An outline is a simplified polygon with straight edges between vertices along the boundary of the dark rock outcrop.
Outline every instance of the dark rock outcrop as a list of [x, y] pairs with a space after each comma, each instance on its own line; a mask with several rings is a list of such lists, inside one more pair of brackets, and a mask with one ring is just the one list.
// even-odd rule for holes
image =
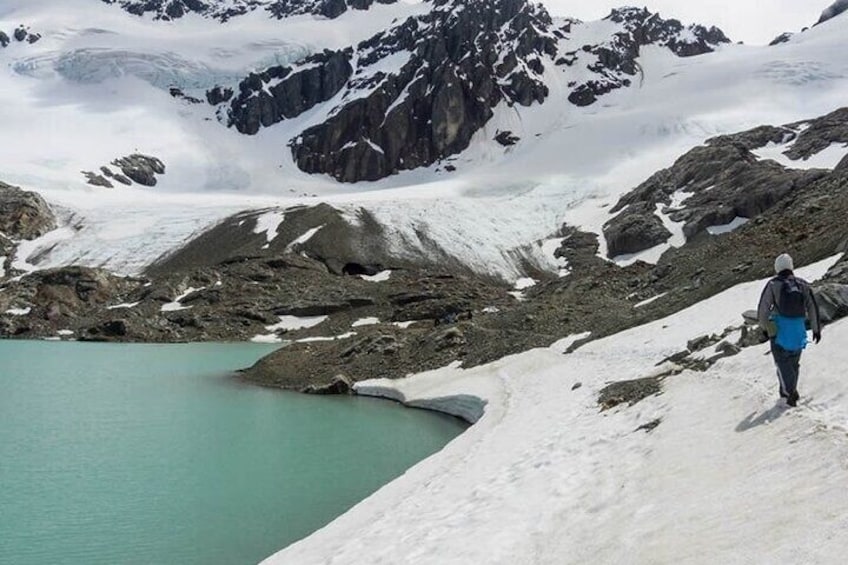
[[644, 202], [630, 207], [604, 226], [603, 232], [608, 244], [608, 255], [612, 257], [633, 253], [648, 249], [666, 241], [672, 234], [663, 224], [660, 218], [655, 215], [652, 204]]
[[202, 104], [203, 101], [195, 97], [186, 94], [181, 88], [175, 87], [169, 87], [169, 94], [173, 97], [177, 99], [182, 100], [190, 104]]
[[[229, 111], [229, 122], [242, 133], [254, 134], [262, 127], [267, 127], [283, 120], [293, 118], [336, 95], [347, 82], [354, 70], [350, 63], [351, 51], [326, 51], [309, 57], [296, 67], [272, 67], [262, 72], [249, 75], [239, 86], [239, 93], [232, 101]], [[217, 87], [206, 94], [210, 102], [226, 99], [226, 90]]]
[[36, 193], [23, 191], [19, 188], [0, 182], [0, 231], [9, 238], [29, 240], [39, 237], [56, 228], [55, 216], [43, 198]]
[[[586, 67], [596, 77], [580, 84], [569, 84], [572, 90], [568, 98], [570, 102], [578, 106], [587, 106], [596, 102], [597, 98], [616, 89], [631, 86], [632, 78], [641, 72], [638, 62], [641, 48], [648, 45], [656, 45], [668, 48], [680, 57], [689, 57], [712, 52], [719, 45], [730, 41], [719, 28], [697, 25], [683, 26], [678, 20], [672, 19], [665, 20], [645, 9], [628, 7], [613, 10], [605, 19], [622, 25], [622, 31], [617, 33], [609, 40], [596, 45], [575, 46], [558, 59], [558, 63], [571, 66], [579, 63], [583, 56], [592, 56], [595, 61]], [[574, 22], [569, 22], [563, 31], [568, 34]]]
[[[225, 22], [232, 18], [244, 15], [258, 9], [266, 10], [270, 15], [279, 19], [291, 16], [311, 14], [333, 19], [341, 15], [349, 9], [365, 10], [374, 4], [375, 0], [301, 0], [296, 1], [286, 0], [231, 0], [227, 1], [215, 0], [101, 0], [108, 4], [116, 4], [129, 13], [140, 16], [148, 14], [159, 20], [171, 20], [181, 18], [187, 14], [193, 13]], [[396, 0], [376, 0], [384, 4], [391, 3]]]
[[207, 101], [209, 104], [215, 106], [227, 102], [232, 98], [234, 93], [232, 89], [219, 86], [217, 86], [206, 92]]
[[769, 46], [773, 46], [788, 42], [793, 38], [794, 34], [790, 32], [784, 32], [778, 36], [769, 43]]
[[[165, 165], [157, 158], [140, 154], [133, 154], [128, 156], [114, 160], [112, 164], [120, 168], [124, 176], [139, 184], [151, 187], [157, 184], [156, 174], [161, 175], [165, 173]], [[114, 179], [128, 185], [116, 175]]]
[[[343, 182], [379, 179], [398, 171], [427, 166], [465, 149], [473, 136], [493, 115], [492, 108], [502, 102], [525, 105], [543, 101], [549, 92], [541, 78], [542, 68], [540, 58], [552, 58], [556, 51], [556, 38], [548, 31], [552, 21], [543, 9], [520, 0], [477, 0], [459, 5], [454, 0], [436, 0], [430, 13], [413, 18], [358, 45], [356, 51], [358, 60], [357, 71], [350, 81], [340, 108], [327, 120], [302, 132], [290, 145], [298, 167], [307, 172], [328, 174]], [[399, 67], [388, 73], [377, 65], [391, 56], [399, 57], [406, 53], [412, 54]]]
[[[290, 67], [274, 67], [250, 75], [238, 86], [238, 94], [217, 115], [246, 135], [294, 117], [333, 98], [335, 106], [326, 112], [327, 118], [296, 135], [289, 144], [296, 165], [306, 173], [327, 174], [343, 182], [374, 181], [404, 170], [433, 165], [466, 149], [474, 135], [493, 117], [495, 107], [502, 104], [527, 106], [544, 102], [550, 92], [543, 77], [556, 65], [567, 77], [584, 58], [592, 80], [569, 83], [571, 102], [588, 106], [606, 92], [629, 85], [640, 69], [637, 61], [642, 45], [659, 45], [682, 57], [706, 53], [729, 40], [719, 29], [700, 26], [685, 27], [676, 20], [664, 20], [646, 10], [615, 9], [607, 19], [621, 28], [608, 41], [593, 45], [573, 46], [568, 36], [577, 21], [568, 21], [558, 30], [543, 7], [521, 0], [435, 0], [429, 13], [412, 17], [356, 45], [340, 51], [318, 53]], [[229, 99], [223, 86], [207, 92], [208, 102], [217, 105]], [[517, 138], [503, 131], [496, 140], [505, 146], [515, 142]], [[456, 170], [453, 165], [445, 165], [444, 171]]]
[[[623, 252], [631, 253], [647, 249], [668, 238], [672, 234], [659, 229], [661, 223], [656, 213], [657, 207], [673, 221], [683, 223], [682, 230], [687, 239], [701, 235], [708, 227], [725, 225], [737, 218], [753, 219], [774, 206], [786, 196], [825, 177], [828, 171], [818, 169], [804, 170], [786, 168], [774, 161], [758, 159], [751, 151], [769, 144], [784, 144], [788, 147], [784, 153], [790, 160], [804, 160], [836, 143], [848, 143], [848, 109], [841, 109], [820, 118], [779, 127], [765, 126], [737, 134], [722, 136], [708, 140], [706, 145], [693, 149], [676, 161], [672, 167], [658, 172], [625, 196], [611, 209], [611, 213], [620, 213], [603, 227], [611, 257]], [[815, 206], [813, 202], [804, 202], [802, 206]]]
[[498, 143], [505, 147], [511, 146], [516, 144], [521, 139], [508, 130], [503, 130], [505, 131], [500, 131], [496, 134], [495, 139]]
[[0, 32], [0, 47], [4, 48], [8, 46], [10, 42], [10, 38], [5, 32], [1, 31]]
[[[30, 44], [34, 44], [41, 39], [41, 34], [30, 32], [29, 28], [21, 24], [13, 33], [13, 37], [19, 42], [23, 42], [25, 41]], [[9, 38], [5, 33], [0, 36], [0, 43], [4, 48], [9, 42]]]
[[[795, 128], [805, 127], [798, 135], [792, 146], [787, 149], [784, 154], [792, 160], [806, 160], [835, 143], [839, 143], [848, 147], [848, 106], [816, 119], [787, 126]], [[848, 148], [845, 154], [848, 155]]]
[[605, 387], [601, 390], [597, 401], [602, 410], [608, 410], [621, 404], [627, 404], [631, 406], [650, 396], [660, 394], [662, 390], [662, 377], [648, 377], [634, 380], [615, 382]]
[[94, 186], [98, 186], [108, 188], [113, 188], [114, 186], [107, 178], [102, 175], [89, 171], [82, 171], [82, 174], [86, 177], [87, 183]]
[[816, 25], [821, 24], [847, 11], [848, 11], [848, 0], [836, 0], [835, 2], [823, 11]]

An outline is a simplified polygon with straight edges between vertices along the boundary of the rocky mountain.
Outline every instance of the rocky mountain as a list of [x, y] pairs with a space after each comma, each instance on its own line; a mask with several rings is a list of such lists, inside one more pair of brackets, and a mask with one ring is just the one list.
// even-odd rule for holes
[[[765, 126], [712, 139], [688, 152], [622, 197], [604, 231], [611, 253], [634, 251], [668, 240], [668, 233], [652, 239], [665, 225], [663, 215], [685, 236], [679, 246], [670, 246], [655, 265], [640, 261], [624, 267], [598, 256], [599, 236], [563, 224], [556, 237], [557, 255], [568, 261], [570, 273], [562, 278], [536, 270], [539, 284], [523, 292], [518, 301], [502, 281], [476, 273], [446, 251], [431, 247], [429, 255], [398, 247], [391, 230], [363, 208], [355, 212], [326, 204], [247, 211], [229, 217], [166, 256], [137, 277], [119, 277], [102, 270], [74, 266], [35, 272], [5, 283], [0, 298], [0, 335], [20, 337], [70, 337], [83, 340], [128, 341], [242, 340], [257, 338], [295, 342], [260, 362], [244, 376], [263, 384], [313, 392], [344, 392], [357, 380], [382, 376], [392, 378], [458, 361], [469, 367], [530, 348], [548, 346], [563, 335], [591, 332], [592, 340], [670, 314], [736, 284], [770, 272], [772, 258], [790, 243], [797, 263], [809, 263], [848, 250], [848, 234], [842, 222], [848, 211], [847, 108], [823, 116], [783, 126]], [[681, 365], [703, 371], [720, 356], [732, 355], [760, 338], [740, 324], [693, 346], [676, 359]], [[6, 233], [32, 236], [50, 229], [51, 216], [29, 212], [44, 208], [21, 192], [4, 185], [8, 203], [1, 208]], [[824, 320], [829, 322], [848, 315], [848, 259], [842, 258], [815, 288]], [[836, 167], [801, 170], [757, 155], [765, 146], [788, 162], [814, 159], [826, 150], [843, 155]], [[702, 359], [696, 352], [741, 330], [741, 336], [714, 358]], [[313, 327], [287, 327], [284, 319], [315, 317]], [[749, 221], [715, 232], [708, 228], [743, 216]], [[647, 236], [632, 227], [644, 223]]]
[[844, 0], [836, 0], [834, 3], [823, 11], [817, 24], [823, 23], [847, 11], [848, 11], [848, 1]]
[[390, 4], [397, 0], [101, 0], [108, 4], [116, 4], [129, 13], [140, 16], [151, 14], [155, 19], [166, 20], [178, 19], [192, 13], [225, 22], [234, 17], [241, 16], [256, 10], [264, 10], [272, 17], [279, 18], [308, 14], [332, 18], [336, 18], [350, 9], [365, 10], [375, 3]]
[[[722, 136], [708, 140], [704, 146], [695, 148], [679, 159], [668, 169], [660, 171], [620, 199], [610, 212], [618, 214], [604, 225], [609, 257], [640, 252], [668, 241], [673, 236], [666, 224], [679, 224], [686, 241], [706, 234], [710, 227], [730, 225], [735, 219], [750, 220], [810, 185], [830, 182], [833, 176], [843, 174], [848, 162], [848, 156], [833, 171], [804, 167], [806, 161], [835, 144], [848, 145], [848, 108], [844, 108], [817, 119], [779, 126], [764, 126], [738, 134]], [[783, 164], [771, 159], [758, 157], [755, 152], [767, 146], [778, 147], [785, 158]]]
[[589, 106], [607, 92], [630, 85], [639, 71], [638, 59], [642, 46], [658, 45], [681, 57], [704, 54], [729, 41], [720, 29], [693, 25], [685, 28], [678, 20], [665, 20], [648, 11], [629, 8], [614, 10], [606, 19], [616, 30], [604, 41], [588, 43], [579, 21], [554, 22], [542, 7], [520, 0], [434, 0], [431, 12], [413, 17], [356, 45], [340, 51], [326, 51], [309, 57], [294, 66], [277, 66], [250, 75], [235, 88], [219, 87], [206, 94], [211, 104], [227, 103], [226, 123], [248, 135], [319, 107], [326, 118], [293, 136], [289, 144], [296, 165], [305, 172], [327, 174], [345, 183], [379, 179], [400, 171], [428, 166], [465, 150], [499, 106], [542, 104], [551, 94], [550, 73], [561, 73], [568, 84], [567, 99], [577, 106]]

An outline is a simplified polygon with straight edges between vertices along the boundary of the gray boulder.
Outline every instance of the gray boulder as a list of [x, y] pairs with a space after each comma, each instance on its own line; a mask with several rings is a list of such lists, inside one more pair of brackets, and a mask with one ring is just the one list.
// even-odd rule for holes
[[83, 171], [82, 174], [87, 178], [87, 184], [108, 188], [113, 188], [114, 185], [104, 176], [90, 171]]
[[[154, 19], [165, 21], [179, 19], [189, 14], [195, 14], [220, 21], [224, 23], [232, 18], [242, 16], [258, 9], [263, 9], [278, 19], [299, 15], [313, 15], [333, 19], [343, 14], [349, 9], [365, 10], [374, 4], [375, 0], [281, 0], [230, 0], [226, 2], [203, 0], [101, 0], [108, 4], [116, 4], [129, 13], [140, 16], [151, 14]], [[376, 0], [378, 3], [389, 4], [396, 0]]]
[[816, 286], [814, 290], [817, 303], [819, 307], [820, 316], [823, 323], [830, 323], [844, 317], [848, 316], [848, 285], [835, 283], [823, 283]]
[[0, 47], [7, 47], [11, 41], [9, 36], [4, 32], [0, 31]]
[[635, 203], [627, 208], [612, 220], [606, 223], [603, 228], [603, 233], [608, 245], [608, 256], [611, 257], [638, 252], [651, 248], [668, 240], [672, 234], [663, 224], [661, 220], [653, 211], [653, 207], [642, 203]]
[[28, 240], [37, 238], [56, 228], [55, 216], [43, 198], [36, 193], [24, 191], [16, 187], [0, 182], [0, 232], [11, 238]]

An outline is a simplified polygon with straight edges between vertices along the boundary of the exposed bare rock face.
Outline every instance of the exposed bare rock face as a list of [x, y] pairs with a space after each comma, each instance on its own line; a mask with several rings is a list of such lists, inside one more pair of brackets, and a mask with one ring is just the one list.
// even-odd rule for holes
[[[232, 101], [229, 120], [240, 132], [251, 135], [257, 133], [261, 127], [267, 127], [284, 120], [293, 118], [336, 95], [351, 77], [353, 70], [350, 62], [352, 50], [342, 51], [326, 51], [309, 57], [296, 67], [272, 67], [261, 72], [249, 75], [239, 86], [238, 93]], [[232, 92], [219, 87], [208, 92], [207, 98], [211, 104], [223, 102], [232, 99]]]
[[281, 18], [298, 15], [314, 15], [329, 18], [336, 18], [350, 9], [366, 10], [376, 2], [383, 4], [392, 3], [396, 0], [300, 0], [296, 1], [286, 0], [101, 0], [108, 4], [116, 4], [129, 13], [140, 16], [148, 14], [159, 20], [175, 20], [192, 13], [225, 22], [235, 17], [242, 16], [256, 10], [262, 9], [272, 17]]
[[[521, 302], [509, 294], [509, 285], [479, 276], [443, 259], [430, 262], [385, 243], [391, 238], [365, 210], [338, 210], [328, 206], [253, 211], [235, 215], [162, 260], [140, 279], [118, 277], [96, 270], [73, 267], [37, 272], [0, 283], [0, 335], [5, 337], [158, 342], [269, 339], [293, 342], [242, 374], [245, 380], [315, 393], [345, 393], [357, 381], [377, 377], [394, 378], [459, 362], [467, 368], [531, 348], [547, 346], [566, 335], [590, 331], [593, 340], [673, 313], [736, 284], [771, 274], [774, 255], [789, 249], [798, 264], [807, 264], [848, 250], [848, 174], [842, 170], [801, 172], [812, 176], [737, 230], [713, 237], [698, 233], [682, 247], [669, 249], [654, 266], [640, 261], [624, 268], [597, 257], [598, 237], [564, 225], [558, 234], [563, 238], [557, 253], [574, 268], [569, 276], [542, 276]], [[745, 147], [786, 141], [788, 130], [766, 127], [739, 134], [717, 144], [717, 152], [699, 152], [704, 175], [693, 180], [705, 183], [723, 167], [725, 151], [745, 169], [750, 166]], [[846, 263], [843, 259], [816, 288], [825, 318], [833, 320], [848, 313], [845, 301]], [[730, 355], [757, 341], [757, 335], [743, 330], [741, 339], [721, 345], [721, 355]], [[321, 317], [313, 327], [294, 329], [280, 323], [288, 317]], [[741, 325], [724, 330], [721, 340], [741, 330]], [[658, 201], [665, 193], [660, 185], [655, 192]], [[690, 365], [703, 371], [709, 363]], [[698, 361], [681, 357], [678, 364]]]
[[[152, 187], [157, 184], [157, 180], [156, 175], [161, 175], [165, 173], [165, 166], [159, 158], [141, 154], [133, 154], [128, 156], [114, 160], [112, 164], [120, 169], [123, 174], [124, 179], [128, 179], [144, 186]], [[114, 178], [124, 184], [129, 184], [117, 176]]]
[[[753, 219], [798, 190], [828, 177], [829, 171], [820, 169], [787, 168], [772, 160], [760, 159], [751, 152], [770, 144], [786, 145], [785, 156], [803, 166], [803, 161], [835, 144], [848, 144], [848, 109], [840, 109], [820, 118], [779, 127], [765, 126], [737, 134], [722, 136], [708, 140], [706, 145], [694, 148], [676, 161], [672, 167], [658, 172], [619, 200], [610, 212], [619, 214], [605, 224], [604, 233], [611, 257], [645, 250], [668, 240], [671, 234], [664, 226], [658, 214], [665, 214], [671, 221], [682, 224], [682, 232], [688, 240], [705, 234], [707, 228], [729, 224], [737, 218]], [[841, 171], [839, 164], [832, 173]]]
[[819, 20], [816, 25], [821, 24], [835, 17], [840, 15], [848, 10], [848, 0], [836, 0], [835, 2], [823, 11]]
[[[493, 116], [492, 108], [501, 102], [526, 105], [543, 101], [549, 91], [542, 81], [543, 57], [550, 59], [557, 51], [549, 17], [543, 9], [520, 0], [476, 0], [468, 2], [437, 0], [428, 14], [415, 17], [346, 50], [318, 54], [293, 67], [276, 67], [251, 76], [239, 85], [239, 93], [229, 107], [229, 123], [244, 133], [255, 133], [260, 125], [264, 127], [296, 116], [343, 91], [339, 108], [325, 121], [302, 132], [290, 145], [297, 166], [308, 173], [325, 173], [345, 182], [379, 179], [401, 170], [426, 166], [466, 148], [473, 134]], [[394, 57], [406, 59], [397, 69], [382, 70], [386, 60]]]
[[0, 182], [0, 231], [8, 238], [28, 240], [39, 237], [56, 228], [56, 221], [53, 213], [42, 197], [35, 193], [23, 191], [19, 188]]
[[[295, 163], [304, 172], [329, 175], [342, 182], [374, 181], [404, 170], [430, 166], [467, 149], [473, 136], [488, 123], [498, 106], [543, 104], [550, 92], [545, 79], [552, 73], [580, 76], [583, 82], [568, 81], [569, 101], [580, 106], [590, 105], [605, 93], [630, 85], [640, 68], [637, 61], [642, 45], [659, 45], [682, 57], [707, 53], [728, 40], [719, 29], [700, 26], [685, 27], [676, 20], [664, 20], [646, 10], [615, 9], [607, 19], [622, 29], [607, 40], [593, 45], [576, 45], [570, 37], [575, 20], [558, 28], [543, 8], [523, 0], [434, 0], [431, 12], [413, 17], [352, 47], [313, 55], [295, 65], [271, 68], [250, 75], [238, 85], [238, 94], [231, 98], [224, 86], [206, 92], [209, 103], [229, 105], [218, 110], [229, 125], [248, 135], [333, 101], [323, 120], [294, 136], [289, 145]], [[506, 147], [520, 141], [519, 137], [503, 134], [496, 140]]]
[[[685, 57], [700, 55], [714, 51], [716, 47], [730, 41], [719, 28], [696, 25], [684, 26], [678, 20], [661, 18], [645, 9], [628, 7], [613, 10], [606, 20], [623, 25], [623, 31], [616, 34], [608, 40], [595, 45], [573, 46], [557, 60], [557, 65], [578, 66], [584, 57], [596, 57], [587, 67], [596, 77], [581, 83], [568, 83], [572, 89], [568, 100], [578, 106], [588, 106], [597, 101], [598, 97], [618, 88], [630, 86], [632, 81], [641, 71], [637, 60], [642, 46], [655, 45], [668, 48], [678, 56]], [[562, 30], [567, 35], [571, 30], [572, 23]]]

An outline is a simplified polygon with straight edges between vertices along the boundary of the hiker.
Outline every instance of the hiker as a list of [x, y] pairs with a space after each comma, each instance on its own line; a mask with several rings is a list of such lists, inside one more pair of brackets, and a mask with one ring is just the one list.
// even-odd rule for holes
[[758, 309], [758, 323], [770, 341], [771, 351], [776, 365], [780, 388], [780, 397], [785, 398], [789, 406], [796, 406], [799, 396], [797, 389], [801, 353], [807, 344], [807, 320], [813, 333], [813, 341], [818, 344], [821, 339], [821, 325], [818, 307], [808, 282], [793, 275], [793, 261], [790, 255], [782, 254], [775, 259], [774, 268], [777, 276], [767, 283], [761, 296]]

